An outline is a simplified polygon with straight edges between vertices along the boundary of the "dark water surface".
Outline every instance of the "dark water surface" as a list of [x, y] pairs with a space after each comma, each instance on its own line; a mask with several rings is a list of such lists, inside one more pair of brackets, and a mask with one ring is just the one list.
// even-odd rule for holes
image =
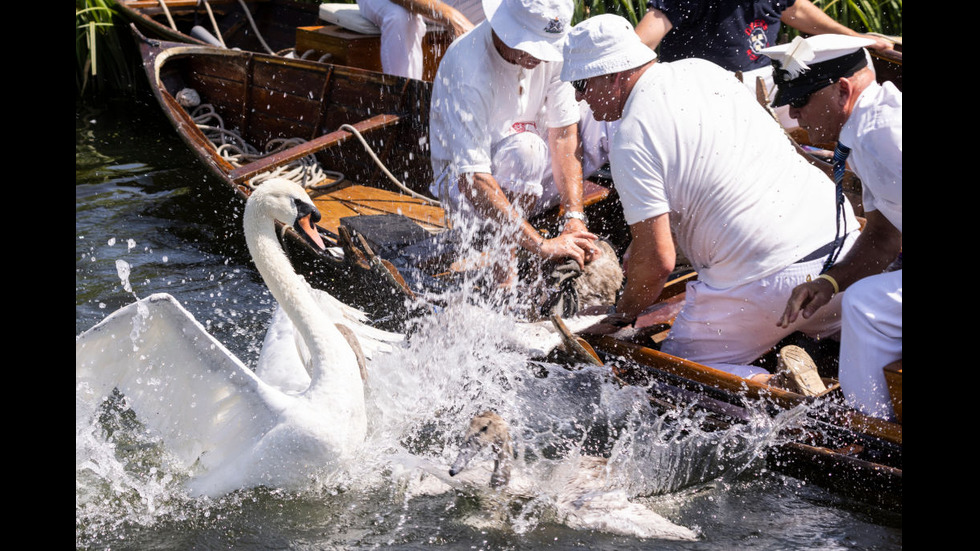
[[[722, 476], [663, 495], [649, 497], [650, 506], [675, 523], [695, 529], [701, 536], [697, 542], [665, 542], [570, 529], [530, 510], [518, 523], [482, 529], [464, 521], [481, 503], [466, 496], [449, 494], [407, 499], [395, 484], [331, 484], [299, 494], [263, 490], [243, 492], [216, 501], [186, 498], [150, 442], [136, 430], [124, 438], [126, 421], [123, 415], [112, 447], [76, 438], [76, 548], [83, 549], [409, 549], [714, 549], [902, 549], [902, 515], [871, 509], [766, 470], [762, 461], [749, 462]], [[158, 291], [172, 294], [213, 334], [249, 365], [253, 364], [274, 304], [251, 263], [224, 205], [215, 204], [206, 186], [216, 184], [185, 148], [155, 105], [144, 99], [121, 98], [97, 106], [76, 104], [76, 336], [119, 307]], [[129, 265], [129, 277], [121, 277], [119, 260]]]

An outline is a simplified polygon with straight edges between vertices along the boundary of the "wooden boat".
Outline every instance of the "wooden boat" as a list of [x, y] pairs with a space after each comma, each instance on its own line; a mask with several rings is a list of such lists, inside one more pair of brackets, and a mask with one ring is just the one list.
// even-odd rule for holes
[[[310, 194], [324, 216], [318, 225], [330, 249], [324, 254], [289, 230], [285, 232], [296, 267], [316, 285], [329, 288], [341, 281], [354, 280], [363, 309], [385, 312], [389, 306], [418, 291], [384, 258], [393, 244], [403, 248], [413, 244], [419, 250], [443, 247], [447, 223], [441, 206], [425, 194], [433, 176], [427, 147], [430, 83], [337, 65], [147, 38], [134, 27], [153, 94], [182, 139], [214, 176], [230, 205], [239, 208], [260, 179], [289, 169], [304, 174]], [[451, 254], [427, 257], [424, 276], [454, 273]], [[593, 182], [586, 182], [586, 208], [591, 216], [611, 191]], [[256, 156], [236, 159], [227, 153], [243, 143], [252, 144]], [[555, 227], [560, 216], [557, 211], [533, 221], [537, 227]], [[299, 141], [264, 154], [269, 145], [286, 139]], [[371, 229], [388, 229], [386, 239], [372, 238]], [[196, 95], [197, 107], [185, 107], [181, 102]], [[417, 267], [422, 261], [417, 257], [406, 263]]]
[[[771, 448], [767, 460], [771, 469], [811, 482], [843, 495], [899, 512], [902, 505], [902, 425], [864, 415], [844, 405], [838, 385], [830, 384], [826, 395], [811, 397], [763, 384], [662, 352], [658, 349], [684, 300], [683, 284], [697, 275], [687, 270], [667, 285], [656, 306], [648, 310], [637, 321], [637, 327], [646, 328], [630, 338], [618, 338], [608, 335], [581, 335], [601, 358], [612, 366], [619, 377], [629, 384], [655, 384], [655, 400], [683, 397], [730, 422], [740, 422], [750, 417], [746, 410], [765, 410], [773, 414], [800, 407], [806, 407], [806, 421], [794, 426], [787, 442]], [[885, 368], [900, 391], [900, 366]]]

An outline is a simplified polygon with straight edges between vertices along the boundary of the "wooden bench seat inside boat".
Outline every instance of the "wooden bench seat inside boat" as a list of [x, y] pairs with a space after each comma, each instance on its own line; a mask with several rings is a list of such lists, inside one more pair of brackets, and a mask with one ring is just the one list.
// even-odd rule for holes
[[369, 215], [399, 214], [416, 223], [424, 229], [434, 233], [447, 228], [444, 210], [421, 199], [390, 191], [362, 185], [351, 185], [311, 197], [322, 215], [318, 225], [334, 234], [338, 234], [342, 219], [347, 217]]

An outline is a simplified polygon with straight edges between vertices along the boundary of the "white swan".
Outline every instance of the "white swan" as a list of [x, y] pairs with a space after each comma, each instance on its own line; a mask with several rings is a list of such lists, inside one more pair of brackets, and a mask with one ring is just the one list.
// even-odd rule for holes
[[[606, 484], [609, 467], [605, 458], [589, 456], [571, 457], [547, 476], [547, 488], [543, 488], [541, 473], [535, 474], [514, 468], [509, 427], [501, 417], [492, 411], [486, 411], [473, 417], [464, 436], [459, 454], [450, 469], [440, 468], [427, 463], [415, 466], [429, 476], [414, 480], [411, 491], [417, 495], [441, 493], [453, 487], [479, 491], [487, 486], [507, 496], [535, 498], [544, 490], [549, 492], [558, 520], [573, 529], [594, 530], [635, 537], [688, 541], [698, 540], [698, 535], [690, 529], [673, 523], [649, 508], [630, 500], [625, 490], [609, 488]], [[492, 465], [471, 462], [485, 448], [491, 448], [495, 454]]]
[[[93, 416], [99, 403], [117, 387], [142, 422], [161, 437], [167, 449], [192, 474], [187, 485], [191, 495], [217, 496], [242, 488], [262, 486], [290, 489], [304, 488], [318, 470], [337, 466], [364, 441], [367, 424], [363, 384], [356, 351], [335, 324], [357, 325], [336, 301], [325, 300], [332, 308], [321, 308], [305, 281], [294, 272], [276, 236], [275, 220], [296, 224], [298, 231], [309, 233], [319, 214], [305, 192], [296, 184], [283, 180], [269, 180], [258, 187], [245, 204], [244, 221], [247, 245], [259, 272], [290, 322], [277, 321], [266, 340], [281, 344], [263, 353], [263, 372], [272, 376], [272, 384], [250, 370], [215, 339], [170, 295], [156, 294], [123, 308], [76, 338], [76, 419]], [[308, 382], [301, 390], [296, 387], [298, 373], [307, 374], [306, 362], [298, 361], [303, 352], [287, 348], [292, 330], [301, 336], [310, 354]]]

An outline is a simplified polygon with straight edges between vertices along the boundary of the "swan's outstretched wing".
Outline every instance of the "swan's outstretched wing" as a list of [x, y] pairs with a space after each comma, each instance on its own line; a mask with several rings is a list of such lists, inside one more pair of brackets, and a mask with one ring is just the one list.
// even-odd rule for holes
[[156, 294], [118, 310], [76, 338], [76, 416], [93, 414], [101, 401], [116, 387], [127, 397], [128, 403], [143, 423], [162, 438], [168, 450], [188, 468], [200, 459], [199, 467], [207, 469], [249, 446], [275, 423], [278, 396], [214, 338], [169, 294]]
[[278, 305], [265, 335], [255, 371], [256, 375], [267, 384], [286, 393], [295, 395], [307, 390], [311, 381], [312, 364], [310, 354], [301, 337], [283, 309]]
[[[277, 306], [262, 346], [255, 373], [264, 382], [287, 393], [296, 394], [306, 390], [311, 380], [312, 361], [308, 348], [293, 324], [281, 307]], [[393, 345], [404, 340], [403, 334], [385, 331], [371, 326], [365, 313], [344, 303], [322, 290], [310, 289], [318, 305], [335, 324], [342, 324], [352, 330], [367, 360], [391, 350]]]

